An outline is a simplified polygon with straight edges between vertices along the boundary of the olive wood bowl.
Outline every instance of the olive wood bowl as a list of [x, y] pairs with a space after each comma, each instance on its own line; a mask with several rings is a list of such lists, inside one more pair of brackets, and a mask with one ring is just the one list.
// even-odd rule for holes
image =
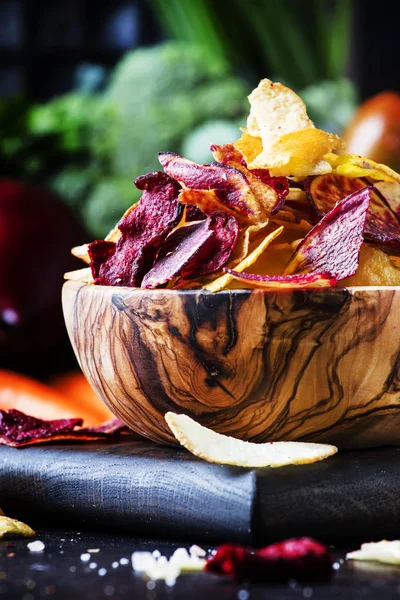
[[67, 282], [63, 289], [64, 316], [71, 342], [82, 369], [93, 388], [115, 414], [135, 432], [159, 443], [176, 443], [164, 420], [166, 411], [185, 413], [213, 430], [239, 438], [260, 442], [271, 440], [303, 440], [333, 443], [343, 448], [365, 447], [398, 443], [400, 439], [400, 288], [340, 288], [299, 291], [229, 290], [214, 294], [200, 290], [146, 290], [118, 287], [106, 287]]

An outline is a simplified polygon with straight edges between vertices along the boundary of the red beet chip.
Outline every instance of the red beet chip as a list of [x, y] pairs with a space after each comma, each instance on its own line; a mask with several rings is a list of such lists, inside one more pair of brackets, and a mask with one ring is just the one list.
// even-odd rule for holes
[[269, 171], [265, 169], [255, 169], [251, 170], [251, 174], [259, 179], [265, 184], [274, 189], [278, 196], [279, 202], [271, 210], [271, 214], [276, 214], [284, 206], [286, 197], [289, 192], [289, 185], [287, 177], [273, 177], [269, 175]]
[[309, 538], [287, 540], [256, 551], [236, 545], [225, 544], [219, 547], [215, 555], [208, 560], [205, 566], [205, 570], [216, 574], [230, 576], [238, 580], [275, 583], [294, 579], [305, 582], [322, 581], [329, 579], [333, 572], [332, 568], [333, 558], [328, 549], [323, 545]]
[[93, 278], [94, 282], [97, 284], [101, 283], [101, 269], [104, 264], [114, 255], [116, 247], [116, 243], [103, 240], [96, 240], [89, 245], [88, 251], [90, 260], [90, 264]]
[[77, 427], [81, 426], [83, 422], [82, 419], [65, 419], [46, 421], [27, 415], [17, 410], [12, 409], [8, 411], [0, 410], [0, 441], [5, 444], [13, 446], [19, 446], [28, 444], [38, 440], [54, 437], [61, 434], [69, 433]]
[[117, 433], [126, 432], [130, 431], [126, 425], [122, 421], [116, 417], [114, 417], [103, 423], [97, 426], [92, 426], [94, 427], [86, 428], [79, 431], [82, 431], [96, 433], [102, 433], [110, 435], [113, 435]]
[[232, 577], [237, 580], [262, 581], [270, 579], [265, 579], [265, 561], [249, 549], [238, 545], [224, 544], [218, 548], [216, 554], [209, 559], [205, 565], [204, 570], [218, 575], [224, 575]]
[[216, 212], [203, 221], [179, 228], [170, 235], [160, 252], [152, 269], [143, 278], [142, 287], [147, 288], [158, 287], [179, 276], [185, 279], [195, 276], [200, 276], [218, 271], [227, 262], [237, 243], [239, 235], [239, 226], [237, 220], [232, 215]]
[[366, 187], [343, 199], [318, 222], [305, 237], [295, 251], [285, 270], [284, 274], [304, 273], [326, 273], [339, 280], [349, 277], [355, 274], [358, 266], [360, 249], [363, 241], [363, 234], [370, 197], [370, 188]]
[[314, 273], [270, 276], [268, 275], [253, 274], [240, 272], [230, 269], [223, 269], [223, 271], [232, 275], [239, 280], [251, 284], [256, 288], [291, 290], [296, 289], [327, 287], [331, 287], [336, 285], [337, 279], [329, 274], [325, 273]]
[[218, 162], [235, 168], [242, 172], [246, 177], [253, 192], [260, 201], [270, 203], [271, 199], [271, 194], [266, 195], [264, 186], [267, 186], [276, 192], [274, 203], [269, 205], [269, 210], [271, 215], [276, 214], [283, 206], [287, 195], [289, 191], [289, 180], [285, 177], [271, 177], [267, 169], [256, 169], [248, 170], [246, 162], [241, 152], [232, 144], [217, 145], [213, 144], [210, 147], [214, 157]]
[[96, 427], [86, 428], [81, 428], [83, 422], [81, 418], [52, 420], [44, 420], [33, 417], [14, 409], [7, 410], [9, 411], [0, 410], [0, 444], [16, 447], [21, 447], [45, 442], [64, 441], [83, 441], [106, 440], [111, 438], [115, 435], [121, 433], [125, 430], [124, 424], [118, 419], [112, 419]]
[[163, 172], [157, 172], [138, 177], [135, 182], [136, 186], [144, 192], [136, 209], [121, 219], [118, 225], [122, 235], [114, 247], [112, 242], [94, 242], [89, 245], [89, 253], [91, 260], [91, 266], [94, 282], [99, 285], [140, 287], [143, 277], [152, 267], [158, 251], [169, 233], [180, 221], [183, 210], [183, 206], [178, 202], [179, 184]]
[[[236, 213], [238, 216], [247, 217], [253, 214], [253, 210], [251, 207], [254, 201], [254, 197], [247, 180], [243, 173], [232, 167], [218, 163], [214, 163], [210, 165], [199, 165], [174, 153], [159, 153], [159, 160], [166, 173], [181, 183], [184, 187], [195, 190], [213, 190], [216, 192], [215, 197], [215, 201]], [[213, 208], [209, 214], [222, 207], [215, 204]]]
[[186, 205], [186, 213], [185, 218], [186, 222], [200, 221], [206, 218], [206, 216], [200, 209], [200, 208], [194, 205]]
[[[375, 187], [370, 187], [370, 201], [364, 233], [365, 240], [376, 242], [399, 249], [400, 245], [400, 202], [399, 185], [395, 183], [379, 184], [383, 187], [379, 190]], [[330, 174], [307, 179], [305, 189], [312, 205], [321, 217], [325, 214], [339, 201], [346, 196], [358, 190], [370, 185], [369, 180], [362, 178], [353, 178]]]
[[286, 540], [280, 543], [272, 544], [256, 552], [257, 556], [266, 561], [273, 566], [273, 572], [278, 580], [285, 580], [293, 578], [299, 581], [316, 581], [329, 579], [333, 572], [332, 568], [333, 558], [326, 546], [310, 538], [303, 538]]

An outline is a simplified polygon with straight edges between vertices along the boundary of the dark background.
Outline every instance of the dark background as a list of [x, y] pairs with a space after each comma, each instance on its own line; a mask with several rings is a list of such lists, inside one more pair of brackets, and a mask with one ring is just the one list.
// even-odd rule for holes
[[[148, 2], [139, 0], [0, 0], [0, 95], [5, 96], [23, 90], [33, 98], [41, 100], [69, 90], [76, 84], [77, 66], [83, 62], [95, 63], [108, 67], [114, 65], [125, 50], [161, 41], [164, 36]], [[354, 15], [351, 55], [349, 60], [348, 73], [358, 86], [362, 99], [385, 89], [400, 91], [399, 66], [400, 44], [398, 3], [391, 0], [356, 0]], [[228, 10], [225, 18], [229, 19], [229, 0], [215, 0], [215, 4]], [[311, 0], [297, 0], [296, 6], [300, 13]], [[269, 74], [259, 73], [261, 77]]]

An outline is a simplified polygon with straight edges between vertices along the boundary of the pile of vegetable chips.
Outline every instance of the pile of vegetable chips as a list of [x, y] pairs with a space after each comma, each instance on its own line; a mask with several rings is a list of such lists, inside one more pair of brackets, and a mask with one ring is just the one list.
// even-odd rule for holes
[[99, 285], [178, 289], [199, 288], [214, 292], [227, 288], [287, 289], [358, 285], [400, 285], [399, 257], [400, 253], [400, 175], [385, 166], [356, 155], [344, 154], [344, 143], [338, 136], [316, 129], [307, 115], [304, 103], [290, 88], [264, 79], [249, 97], [250, 109], [247, 126], [235, 144], [211, 145], [215, 163], [199, 165], [174, 153], [159, 152], [159, 160], [163, 170], [138, 177], [134, 185], [144, 192], [139, 202], [129, 209], [106, 238], [73, 249], [73, 253], [90, 265], [86, 269], [66, 274], [66, 278]]

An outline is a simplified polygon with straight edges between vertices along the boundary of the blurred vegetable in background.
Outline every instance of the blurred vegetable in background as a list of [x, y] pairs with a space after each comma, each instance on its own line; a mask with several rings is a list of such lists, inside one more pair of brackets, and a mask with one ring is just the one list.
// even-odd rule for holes
[[345, 131], [344, 136], [348, 146], [348, 151], [365, 156], [377, 162], [386, 164], [395, 170], [400, 171], [400, 95], [390, 91], [380, 93], [361, 104]]
[[5, 365], [24, 362], [31, 365], [42, 360], [44, 356], [55, 349], [59, 350], [60, 345], [65, 338], [65, 328], [62, 315], [60, 296], [63, 273], [78, 266], [75, 258], [71, 256], [69, 251], [72, 246], [80, 243], [86, 234], [70, 210], [49, 192], [35, 186], [26, 185], [12, 179], [1, 179], [0, 184], [0, 254], [2, 258], [0, 262], [0, 365]]
[[102, 93], [91, 94], [86, 91], [76, 91], [54, 99], [46, 104], [31, 107], [22, 100], [4, 101], [0, 107], [0, 154], [8, 160], [2, 164], [0, 174], [17, 175], [26, 180], [44, 183], [60, 196], [78, 212], [92, 236], [103, 237], [127, 207], [139, 199], [140, 194], [133, 184], [133, 179], [143, 172], [158, 169], [157, 151], [164, 150], [180, 152], [189, 136], [189, 155], [195, 160], [212, 159], [207, 146], [215, 139], [210, 121], [219, 120], [218, 142], [222, 143], [235, 140], [239, 125], [244, 124], [247, 107], [246, 96], [249, 92], [248, 83], [233, 75], [227, 64], [210, 61], [202, 49], [182, 42], [168, 42], [151, 48], [143, 48], [127, 53], [116, 67]]
[[307, 104], [310, 116], [318, 126], [337, 133], [344, 127], [354, 111], [357, 103], [357, 94], [354, 86], [345, 76], [349, 56], [353, 7], [353, 0], [316, 0], [300, 3], [296, 0], [231, 0], [228, 11], [225, 3], [205, 0], [150, 0], [165, 31], [176, 39], [199, 45], [207, 54], [210, 61], [215, 61], [219, 64], [233, 64], [244, 73], [254, 87], [263, 76], [278, 80], [298, 91]]
[[198, 162], [207, 162], [212, 158], [208, 148], [210, 142], [223, 143], [235, 140], [247, 114], [246, 96], [259, 79], [266, 76], [282, 81], [297, 90], [308, 105], [309, 114], [318, 126], [336, 133], [341, 132], [355, 110], [357, 95], [353, 84], [344, 77], [348, 57], [352, 11], [352, 0], [317, 0], [299, 5], [296, 0], [252, 0], [244, 3], [240, 0], [231, 0], [228, 12], [225, 3], [206, 0], [149, 0], [160, 23], [173, 40], [153, 47], [145, 47], [126, 53], [109, 75], [99, 66], [81, 66], [77, 77], [78, 89], [41, 105], [30, 106], [22, 97], [0, 102], [0, 175], [19, 177], [27, 181], [46, 185], [76, 211], [93, 237], [103, 237], [127, 207], [141, 197], [132, 182], [141, 173], [159, 168], [156, 153], [161, 150], [176, 151]]

